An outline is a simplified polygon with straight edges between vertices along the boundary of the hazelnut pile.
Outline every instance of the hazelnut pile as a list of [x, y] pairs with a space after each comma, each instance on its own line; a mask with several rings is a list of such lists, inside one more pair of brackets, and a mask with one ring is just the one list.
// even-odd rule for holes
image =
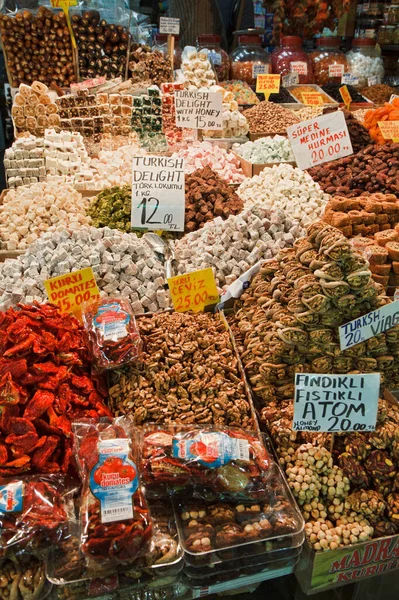
[[77, 43], [79, 75], [82, 80], [95, 77], [104, 76], [109, 79], [125, 75], [129, 38], [129, 33], [126, 27], [106, 22], [97, 10], [86, 10], [80, 14], [74, 13], [71, 17], [72, 28]]
[[243, 114], [246, 118], [249, 126], [250, 133], [267, 133], [271, 134], [280, 133], [285, 133], [287, 127], [295, 124], [299, 122], [299, 120], [292, 111], [271, 102], [264, 101], [243, 112]]
[[27, 10], [18, 13], [14, 16], [0, 15], [0, 29], [9, 72], [12, 79], [9, 84], [16, 87], [23, 83], [31, 84], [35, 80], [49, 85], [54, 83], [61, 87], [68, 87], [75, 79], [71, 38], [64, 12], [54, 12], [40, 5], [36, 15]]

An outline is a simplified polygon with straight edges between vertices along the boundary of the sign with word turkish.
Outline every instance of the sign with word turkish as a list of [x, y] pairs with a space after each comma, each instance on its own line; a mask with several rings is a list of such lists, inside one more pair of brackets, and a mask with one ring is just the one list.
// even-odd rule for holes
[[282, 83], [283, 87], [290, 87], [298, 84], [299, 82], [299, 77], [298, 73], [294, 72], [282, 77]]
[[184, 231], [185, 207], [185, 179], [184, 160], [180, 158], [153, 156], [147, 156], [133, 157], [132, 190], [131, 221], [131, 228], [173, 231]]
[[62, 313], [73, 313], [79, 317], [81, 313], [81, 306], [83, 302], [88, 302], [99, 296], [100, 293], [96, 282], [92, 267], [86, 267], [86, 268], [63, 275], [51, 278], [44, 281], [44, 285], [50, 302], [57, 305]]
[[270, 94], [274, 93], [278, 94], [280, 89], [280, 75], [270, 74], [266, 74], [262, 75], [258, 75], [256, 81], [256, 93], [264, 93], [266, 101], [270, 95]]
[[319, 92], [302, 92], [301, 96], [302, 100], [305, 105], [316, 106], [320, 106], [324, 104], [323, 98]]
[[380, 82], [380, 77], [376, 76], [370, 76], [372, 77], [368, 77], [368, 85], [369, 87], [375, 85], [379, 84]]
[[256, 79], [258, 75], [268, 74], [269, 72], [269, 65], [267, 64], [262, 64], [254, 63], [252, 66], [252, 79]]
[[176, 35], [180, 34], [180, 19], [178, 18], [160, 17], [160, 25], [159, 30], [161, 34]]
[[212, 268], [208, 268], [177, 276], [168, 279], [169, 290], [171, 295], [174, 308], [177, 312], [185, 312], [189, 311], [198, 312], [203, 311], [206, 306], [216, 304], [219, 300], [219, 294], [216, 285]]
[[353, 320], [339, 327], [340, 347], [341, 351], [345, 350], [359, 343], [385, 332], [399, 323], [399, 302], [397, 301], [383, 306], [382, 307]]
[[217, 92], [195, 91], [181, 90], [183, 91], [176, 91], [174, 96], [176, 119], [176, 127], [194, 129], [204, 129], [219, 130], [223, 129], [222, 102], [222, 94]]
[[293, 430], [302, 431], [325, 432], [358, 431], [371, 431], [375, 429], [377, 415], [380, 384], [380, 374], [376, 373], [360, 375], [340, 375], [301, 373], [295, 373], [295, 388]]
[[336, 111], [336, 112], [325, 115], [296, 124], [287, 128], [288, 136], [298, 167], [302, 169], [306, 169], [316, 165], [352, 154], [353, 150], [344, 115], [342, 111]]
[[379, 121], [378, 123], [382, 136], [386, 139], [391, 139], [395, 142], [399, 140], [399, 120], [397, 121]]
[[346, 107], [349, 107], [352, 101], [352, 98], [346, 85], [345, 85], [341, 87], [340, 86], [339, 90], [341, 97]]
[[341, 82], [342, 84], [351, 85], [358, 85], [359, 83], [359, 78], [355, 76], [350, 73], [344, 73], [341, 78]]

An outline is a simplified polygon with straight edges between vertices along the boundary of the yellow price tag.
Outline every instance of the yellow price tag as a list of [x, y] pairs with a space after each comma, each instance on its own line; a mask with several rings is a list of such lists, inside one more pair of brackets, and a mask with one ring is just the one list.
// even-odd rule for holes
[[302, 99], [305, 105], [313, 106], [317, 106], [324, 105], [324, 102], [322, 97], [320, 93], [316, 92], [302, 92]]
[[344, 103], [348, 109], [352, 101], [352, 98], [348, 89], [346, 85], [340, 87], [339, 90], [341, 96]]
[[206, 306], [214, 304], [219, 301], [219, 294], [216, 285], [212, 269], [208, 268], [202, 270], [196, 271], [168, 279], [169, 288], [174, 308], [178, 312], [185, 312], [189, 311], [198, 312], [203, 311]]
[[50, 302], [57, 305], [62, 313], [73, 313], [78, 317], [82, 316], [80, 307], [83, 302], [87, 302], [99, 296], [100, 293], [96, 282], [92, 267], [88, 267], [83, 269], [49, 279], [44, 281], [44, 285]]
[[267, 100], [271, 93], [279, 93], [280, 87], [280, 80], [281, 76], [277, 74], [258, 74], [256, 81], [256, 93], [264, 93]]
[[53, 8], [61, 8], [64, 12], [66, 16], [67, 20], [68, 27], [70, 31], [72, 42], [73, 47], [76, 48], [76, 41], [73, 32], [70, 20], [69, 13], [69, 7], [76, 6], [77, 4], [77, 0], [50, 0]]
[[385, 139], [392, 139], [396, 143], [399, 138], [399, 120], [397, 121], [381, 121], [377, 123], [379, 127], [382, 135]]

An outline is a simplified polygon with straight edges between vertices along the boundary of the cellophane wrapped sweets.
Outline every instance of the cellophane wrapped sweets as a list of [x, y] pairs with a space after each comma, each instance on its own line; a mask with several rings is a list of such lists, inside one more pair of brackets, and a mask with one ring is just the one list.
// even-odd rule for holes
[[0, 557], [19, 550], [28, 548], [37, 552], [45, 549], [48, 545], [59, 541], [67, 527], [68, 522], [73, 516], [72, 506], [67, 497], [68, 493], [65, 487], [65, 479], [61, 476], [49, 474], [50, 475], [32, 475], [9, 478], [0, 478]]
[[142, 347], [141, 340], [130, 304], [126, 298], [100, 298], [83, 306], [82, 315], [84, 325], [89, 341], [94, 363], [101, 368], [110, 368], [119, 367], [135, 360], [139, 356]]
[[185, 425], [178, 424], [162, 427], [150, 424], [144, 428], [142, 435], [142, 477], [149, 489], [162, 495], [163, 489], [171, 493], [193, 486], [198, 494], [215, 494], [218, 498], [250, 500], [263, 497], [266, 490], [271, 461], [268, 452], [256, 433], [228, 427]]
[[147, 503], [141, 490], [135, 450], [136, 444], [131, 440], [134, 434], [131, 420], [125, 416], [112, 421], [102, 422], [87, 421], [73, 423], [74, 441], [74, 452], [78, 463], [82, 485], [80, 513], [81, 529], [81, 548], [88, 566], [105, 568], [111, 564], [117, 565], [124, 561], [132, 562], [144, 551], [152, 531], [152, 524]]

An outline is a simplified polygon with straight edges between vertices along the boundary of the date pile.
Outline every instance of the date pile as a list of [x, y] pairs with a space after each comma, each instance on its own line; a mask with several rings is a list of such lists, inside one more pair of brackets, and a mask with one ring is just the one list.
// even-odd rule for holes
[[308, 228], [308, 237], [295, 241], [293, 249], [283, 249], [275, 258], [264, 262], [260, 270], [237, 304], [234, 326], [240, 339], [240, 353], [253, 391], [263, 404], [276, 400], [291, 399], [294, 395], [294, 372], [327, 373], [380, 372], [382, 381], [385, 385], [394, 387], [399, 380], [399, 326], [341, 352], [337, 327], [389, 302], [388, 298], [380, 294], [378, 286], [372, 280], [368, 262], [362, 255], [358, 254], [340, 231], [322, 222], [317, 222]]
[[137, 323], [144, 347], [140, 362], [112, 373], [109, 394], [110, 405], [116, 416], [123, 414], [131, 414], [136, 424], [147, 422], [164, 423], [209, 423], [250, 428], [252, 423], [251, 410], [240, 374], [238, 363], [229, 335], [219, 318], [208, 313], [197, 314], [181, 313], [165, 313], [137, 319]]
[[92, 379], [90, 362], [84, 339], [82, 327], [73, 316], [61, 315], [55, 306], [35, 304], [31, 306], [19, 305], [0, 314], [0, 475], [9, 476], [25, 472], [57, 473], [67, 471], [71, 454], [71, 421], [76, 418], [97, 418], [101, 416], [112, 416], [109, 410], [104, 404], [105, 391], [100, 379]]
[[399, 411], [397, 405], [380, 399], [376, 430], [370, 433], [360, 433], [339, 434], [335, 436], [332, 454], [326, 449], [330, 444], [330, 434], [318, 434], [292, 431], [293, 407], [292, 401], [273, 402], [262, 410], [262, 418], [269, 430], [278, 452], [280, 463], [284, 469], [291, 489], [299, 504], [306, 522], [305, 530], [309, 541], [315, 550], [329, 550], [367, 540], [397, 533], [399, 529], [399, 460], [397, 430], [399, 423]]

